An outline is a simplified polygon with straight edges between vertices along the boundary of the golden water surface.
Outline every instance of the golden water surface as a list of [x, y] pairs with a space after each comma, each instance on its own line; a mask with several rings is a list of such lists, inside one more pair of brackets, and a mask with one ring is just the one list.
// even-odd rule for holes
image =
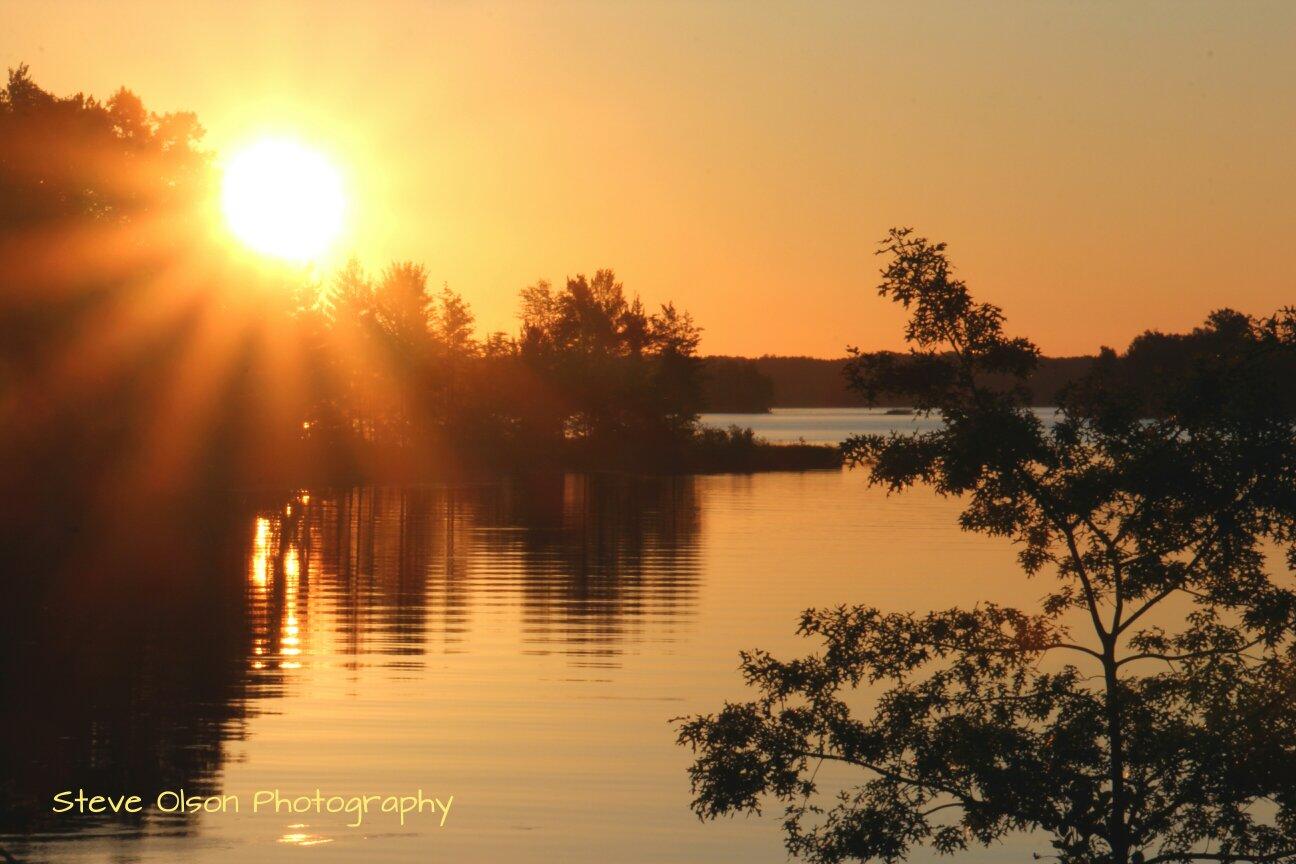
[[[154, 544], [155, 526], [141, 525], [138, 547], [161, 546], [133, 567], [87, 564], [60, 596], [68, 605], [26, 637], [17, 694], [27, 703], [7, 714], [3, 752], [7, 801], [2, 844], [30, 861], [716, 862], [785, 860], [776, 818], [699, 823], [688, 810], [687, 753], [674, 744], [670, 719], [744, 696], [736, 665], [740, 648], [763, 647], [785, 655], [812, 648], [794, 635], [797, 613], [808, 606], [861, 602], [897, 609], [1033, 600], [1044, 590], [1019, 576], [1008, 544], [964, 533], [955, 524], [957, 505], [922, 490], [894, 497], [868, 487], [857, 471], [665, 478], [553, 475], [458, 486], [308, 490], [256, 500], [187, 526], [178, 540]], [[454, 803], [446, 819], [369, 814], [358, 829], [346, 814], [247, 813], [256, 790], [279, 789], [286, 795], [411, 795], [417, 790]], [[149, 806], [139, 817], [52, 815], [48, 795], [80, 787], [104, 794], [140, 794]], [[184, 788], [190, 795], [236, 795], [241, 811], [161, 816], [151, 806], [158, 791]]]

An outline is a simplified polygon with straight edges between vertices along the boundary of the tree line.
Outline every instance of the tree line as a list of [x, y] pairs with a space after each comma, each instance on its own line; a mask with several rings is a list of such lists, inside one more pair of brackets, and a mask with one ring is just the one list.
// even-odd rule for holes
[[10, 70], [0, 101], [0, 440], [11, 474], [45, 490], [89, 485], [96, 476], [146, 487], [188, 479], [225, 485], [392, 476], [466, 465], [535, 465], [683, 470], [763, 467], [771, 463], [839, 465], [840, 457], [821, 448], [763, 448], [746, 434], [702, 428], [704, 363], [698, 352], [701, 330], [688, 312], [669, 302], [651, 309], [607, 268], [520, 289], [516, 331], [477, 335], [472, 310], [459, 292], [435, 284], [424, 265], [403, 260], [371, 274], [354, 262], [325, 277], [267, 264], [230, 250], [211, 211], [219, 176], [193, 113], [154, 113], [124, 87], [104, 101], [82, 94], [58, 96], [38, 87], [25, 66]]
[[[1186, 333], [1166, 333], [1152, 329], [1136, 336], [1122, 352], [1104, 346], [1098, 354], [1069, 357], [1042, 357], [1022, 382], [1028, 404], [1034, 407], [1056, 407], [1068, 389], [1097, 369], [1119, 366], [1132, 391], [1146, 411], [1155, 411], [1160, 381], [1181, 374], [1217, 343], [1221, 333], [1234, 333], [1245, 326], [1246, 314], [1223, 308], [1212, 315], [1212, 328], [1198, 328]], [[758, 357], [706, 356], [702, 398], [709, 411], [743, 413], [763, 413], [777, 407], [793, 408], [860, 407], [866, 403], [849, 384], [849, 369], [856, 358], [849, 356], [831, 359], [796, 356], [765, 355]], [[913, 407], [921, 397], [920, 391], [879, 392], [869, 404], [878, 407]], [[867, 357], [884, 358], [894, 352], [867, 352]], [[1009, 380], [1001, 376], [988, 376], [1002, 385]]]

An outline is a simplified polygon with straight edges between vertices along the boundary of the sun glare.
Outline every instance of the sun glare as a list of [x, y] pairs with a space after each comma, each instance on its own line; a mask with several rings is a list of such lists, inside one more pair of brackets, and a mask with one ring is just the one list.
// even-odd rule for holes
[[255, 251], [289, 261], [304, 263], [319, 259], [342, 232], [345, 210], [345, 198], [340, 173], [323, 155], [289, 139], [267, 138], [256, 142], [234, 153], [225, 166], [222, 185], [222, 210], [230, 229], [239, 240]]

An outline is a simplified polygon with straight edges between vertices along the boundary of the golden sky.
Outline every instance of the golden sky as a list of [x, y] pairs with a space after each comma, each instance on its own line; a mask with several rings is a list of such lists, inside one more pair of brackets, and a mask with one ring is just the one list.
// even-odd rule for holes
[[672, 298], [699, 318], [707, 353], [839, 355], [845, 346], [899, 347], [900, 314], [875, 296], [874, 242], [896, 223], [948, 241], [961, 273], [981, 296], [1005, 307], [1012, 332], [1033, 337], [1050, 355], [1089, 352], [1102, 343], [1122, 347], [1143, 328], [1186, 329], [1223, 304], [1258, 314], [1296, 300], [1291, 241], [1296, 233], [1296, 2], [981, 3], [535, 2], [526, 3], [129, 0], [98, 2], [0, 0], [0, 64], [29, 63], [36, 82], [60, 94], [80, 90], [104, 96], [124, 83], [156, 111], [196, 110], [219, 151], [264, 133], [287, 133], [323, 150], [344, 170], [351, 200], [350, 227], [336, 255], [355, 254], [375, 269], [394, 257], [416, 259], [472, 302], [484, 329], [513, 329], [517, 290], [531, 282], [610, 266], [651, 304]]

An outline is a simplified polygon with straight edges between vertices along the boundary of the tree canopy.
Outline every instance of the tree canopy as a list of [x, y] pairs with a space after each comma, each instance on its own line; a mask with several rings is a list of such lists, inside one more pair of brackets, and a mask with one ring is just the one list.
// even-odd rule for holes
[[172, 209], [180, 202], [187, 202], [206, 181], [207, 155], [198, 146], [205, 132], [190, 112], [159, 114], [147, 111], [139, 97], [124, 87], [104, 102], [80, 93], [58, 98], [35, 84], [25, 64], [9, 70], [6, 87], [0, 91], [0, 229], [7, 232], [81, 217], [120, 221], [151, 211]]

